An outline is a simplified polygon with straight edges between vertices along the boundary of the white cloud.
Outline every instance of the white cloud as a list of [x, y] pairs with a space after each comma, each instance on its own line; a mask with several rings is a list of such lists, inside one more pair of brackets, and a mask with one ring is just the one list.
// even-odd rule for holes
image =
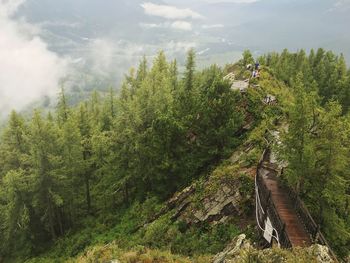
[[[93, 39], [87, 46], [88, 53], [87, 56], [87, 62], [91, 68], [94, 73], [100, 76], [105, 77], [109, 77], [113, 74], [116, 74], [116, 67], [126, 70], [132, 65], [138, 61], [139, 57], [146, 53], [146, 45], [140, 45], [129, 42], [124, 40], [116, 41], [106, 38], [99, 38], [97, 39]], [[122, 75], [126, 71], [118, 71], [118, 74]]]
[[224, 2], [228, 2], [240, 4], [249, 4], [254, 3], [259, 1], [261, 0], [207, 0], [208, 3], [213, 3]]
[[179, 20], [171, 23], [167, 22], [163, 23], [157, 23], [159, 24], [153, 23], [140, 23], [139, 25], [144, 28], [148, 29], [161, 28], [165, 29], [169, 28], [177, 30], [186, 31], [191, 31], [192, 29], [192, 25], [191, 23], [186, 21]]
[[218, 28], [222, 28], [225, 26], [222, 24], [213, 24], [211, 25], [202, 25], [202, 28], [205, 29], [211, 29]]
[[176, 21], [171, 24], [171, 28], [179, 30], [190, 31], [192, 30], [192, 24], [188, 22], [184, 21]]
[[24, 0], [0, 0], [0, 16], [3, 17], [8, 17], [12, 15], [17, 11], [18, 7], [24, 3], [26, 1]]
[[89, 45], [88, 49], [90, 50], [89, 57], [89, 58], [92, 62], [91, 65], [93, 68], [94, 72], [95, 72], [102, 75], [106, 75], [110, 70], [110, 66], [111, 66], [114, 59], [115, 51], [116, 51], [114, 46], [112, 42], [104, 39], [94, 39]]
[[[152, 56], [147, 56], [150, 63], [153, 59], [153, 57], [161, 50], [165, 51], [169, 59], [182, 57], [188, 50], [197, 46], [196, 42], [184, 41], [176, 41], [174, 40], [161, 42], [153, 44], [136, 43], [126, 40], [122, 40], [116, 41], [112, 39], [104, 38], [99, 38], [92, 41], [83, 49], [89, 53], [85, 56], [87, 60], [83, 62], [88, 64], [95, 76], [103, 77], [101, 79], [108, 79], [112, 76], [120, 80], [121, 80], [130, 67], [135, 66], [143, 56], [153, 54]], [[81, 58], [76, 62], [81, 63]]]
[[350, 0], [339, 0], [335, 2], [334, 7], [336, 9], [342, 9], [343, 11], [349, 9], [350, 7]]
[[186, 18], [197, 19], [202, 18], [202, 17], [199, 13], [195, 12], [188, 8], [184, 9], [181, 9], [174, 6], [166, 5], [161, 5], [155, 4], [148, 2], [146, 2], [140, 5], [144, 8], [144, 10], [145, 14], [153, 16], [156, 16], [168, 19], [188, 19]]
[[40, 24], [41, 27], [58, 27], [75, 28], [80, 28], [81, 26], [81, 24], [79, 23], [73, 23], [64, 21], [60, 21], [56, 20], [58, 21], [45, 21], [41, 23]]
[[194, 48], [198, 45], [194, 42], [188, 42], [182, 41], [174, 42], [176, 41], [171, 41], [165, 45], [165, 50], [171, 52], [185, 52], [191, 49], [192, 48]]
[[12, 17], [18, 7], [25, 1], [15, 0], [0, 0], [0, 91], [0, 111], [2, 115], [7, 114], [9, 110], [14, 108], [19, 110], [27, 104], [39, 98], [44, 95], [56, 95], [59, 82], [66, 72], [66, 61], [62, 59], [56, 54], [48, 50], [46, 43], [37, 35], [39, 29], [27, 23], [23, 19], [15, 21]]
[[262, 0], [165, 0], [166, 3], [172, 5], [172, 4], [180, 6], [187, 6], [195, 4], [212, 3], [229, 3], [246, 4], [250, 4], [261, 1]]
[[350, 0], [338, 0], [333, 3], [333, 5], [326, 11], [329, 12], [348, 12], [348, 11], [350, 8]]
[[339, 0], [337, 1], [336, 1], [335, 5], [338, 6], [349, 4], [350, 4], [350, 0]]
[[157, 28], [165, 28], [165, 24], [163, 23], [155, 24], [157, 23], [140, 23], [139, 25], [142, 27], [147, 29], [148, 27], [148, 29]]

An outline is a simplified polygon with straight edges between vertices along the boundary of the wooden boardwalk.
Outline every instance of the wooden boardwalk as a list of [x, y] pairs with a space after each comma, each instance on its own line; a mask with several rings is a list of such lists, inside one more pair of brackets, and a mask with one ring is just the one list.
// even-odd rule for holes
[[312, 243], [309, 235], [305, 229], [295, 210], [294, 209], [293, 204], [288, 195], [286, 190], [281, 185], [277, 176], [277, 172], [273, 168], [269, 162], [265, 162], [261, 168], [263, 176], [262, 177], [264, 182], [267, 187], [271, 192], [271, 197], [274, 204], [281, 219], [286, 225], [286, 231], [290, 241], [293, 247], [301, 247], [310, 246]]

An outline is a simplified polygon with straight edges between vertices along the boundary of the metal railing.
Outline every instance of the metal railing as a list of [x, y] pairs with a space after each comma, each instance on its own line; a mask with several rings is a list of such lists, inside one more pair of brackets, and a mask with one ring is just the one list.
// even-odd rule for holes
[[260, 169], [269, 151], [265, 150], [259, 162], [256, 172], [256, 181], [258, 189], [257, 193], [259, 194], [260, 204], [264, 208], [265, 212], [263, 216], [259, 217], [260, 223], [263, 226], [267, 217], [269, 218], [274, 229], [277, 233], [275, 234], [279, 237], [277, 241], [282, 248], [291, 248], [292, 246], [286, 230], [285, 224], [280, 217], [278, 212], [271, 198], [271, 191], [267, 187], [260, 173]]
[[300, 220], [303, 224], [305, 229], [310, 236], [312, 243], [319, 244], [327, 247], [329, 251], [329, 253], [334, 260], [338, 262], [337, 257], [334, 252], [329, 245], [324, 236], [320, 230], [320, 226], [315, 222], [309, 211], [303, 202], [295, 191], [291, 188], [287, 186], [283, 186], [287, 189], [288, 194], [292, 201], [297, 215], [300, 219]]
[[[258, 187], [257, 194], [259, 194], [259, 198], [260, 204], [265, 212], [259, 219], [260, 224], [264, 225], [267, 216], [269, 218], [273, 226], [277, 233], [279, 245], [283, 248], [291, 248], [292, 246], [286, 230], [285, 224], [280, 217], [276, 207], [271, 199], [271, 191], [267, 187], [260, 173], [260, 170], [263, 165], [263, 163], [267, 158], [270, 151], [269, 149], [265, 149], [260, 160], [259, 161], [256, 172], [256, 186]], [[311, 241], [315, 244], [319, 244], [327, 247], [329, 251], [330, 256], [338, 263], [338, 260], [336, 255], [329, 245], [324, 236], [320, 230], [320, 226], [316, 223], [305, 205], [296, 192], [291, 188], [287, 186], [284, 186], [288, 195], [292, 202], [296, 213], [304, 227], [306, 231], [310, 236]]]

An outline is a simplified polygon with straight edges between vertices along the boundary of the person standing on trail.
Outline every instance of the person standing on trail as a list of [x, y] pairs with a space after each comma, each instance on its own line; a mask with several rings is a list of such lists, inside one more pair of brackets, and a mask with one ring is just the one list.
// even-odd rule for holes
[[260, 68], [260, 63], [257, 61], [255, 64], [255, 70], [259, 70]]
[[257, 70], [256, 73], [256, 78], [259, 79], [260, 77], [260, 70]]

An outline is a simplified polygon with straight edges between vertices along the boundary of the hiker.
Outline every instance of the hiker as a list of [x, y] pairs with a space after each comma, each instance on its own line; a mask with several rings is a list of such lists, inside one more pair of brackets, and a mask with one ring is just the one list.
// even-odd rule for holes
[[255, 70], [259, 70], [260, 68], [260, 63], [257, 61], [255, 64]]

